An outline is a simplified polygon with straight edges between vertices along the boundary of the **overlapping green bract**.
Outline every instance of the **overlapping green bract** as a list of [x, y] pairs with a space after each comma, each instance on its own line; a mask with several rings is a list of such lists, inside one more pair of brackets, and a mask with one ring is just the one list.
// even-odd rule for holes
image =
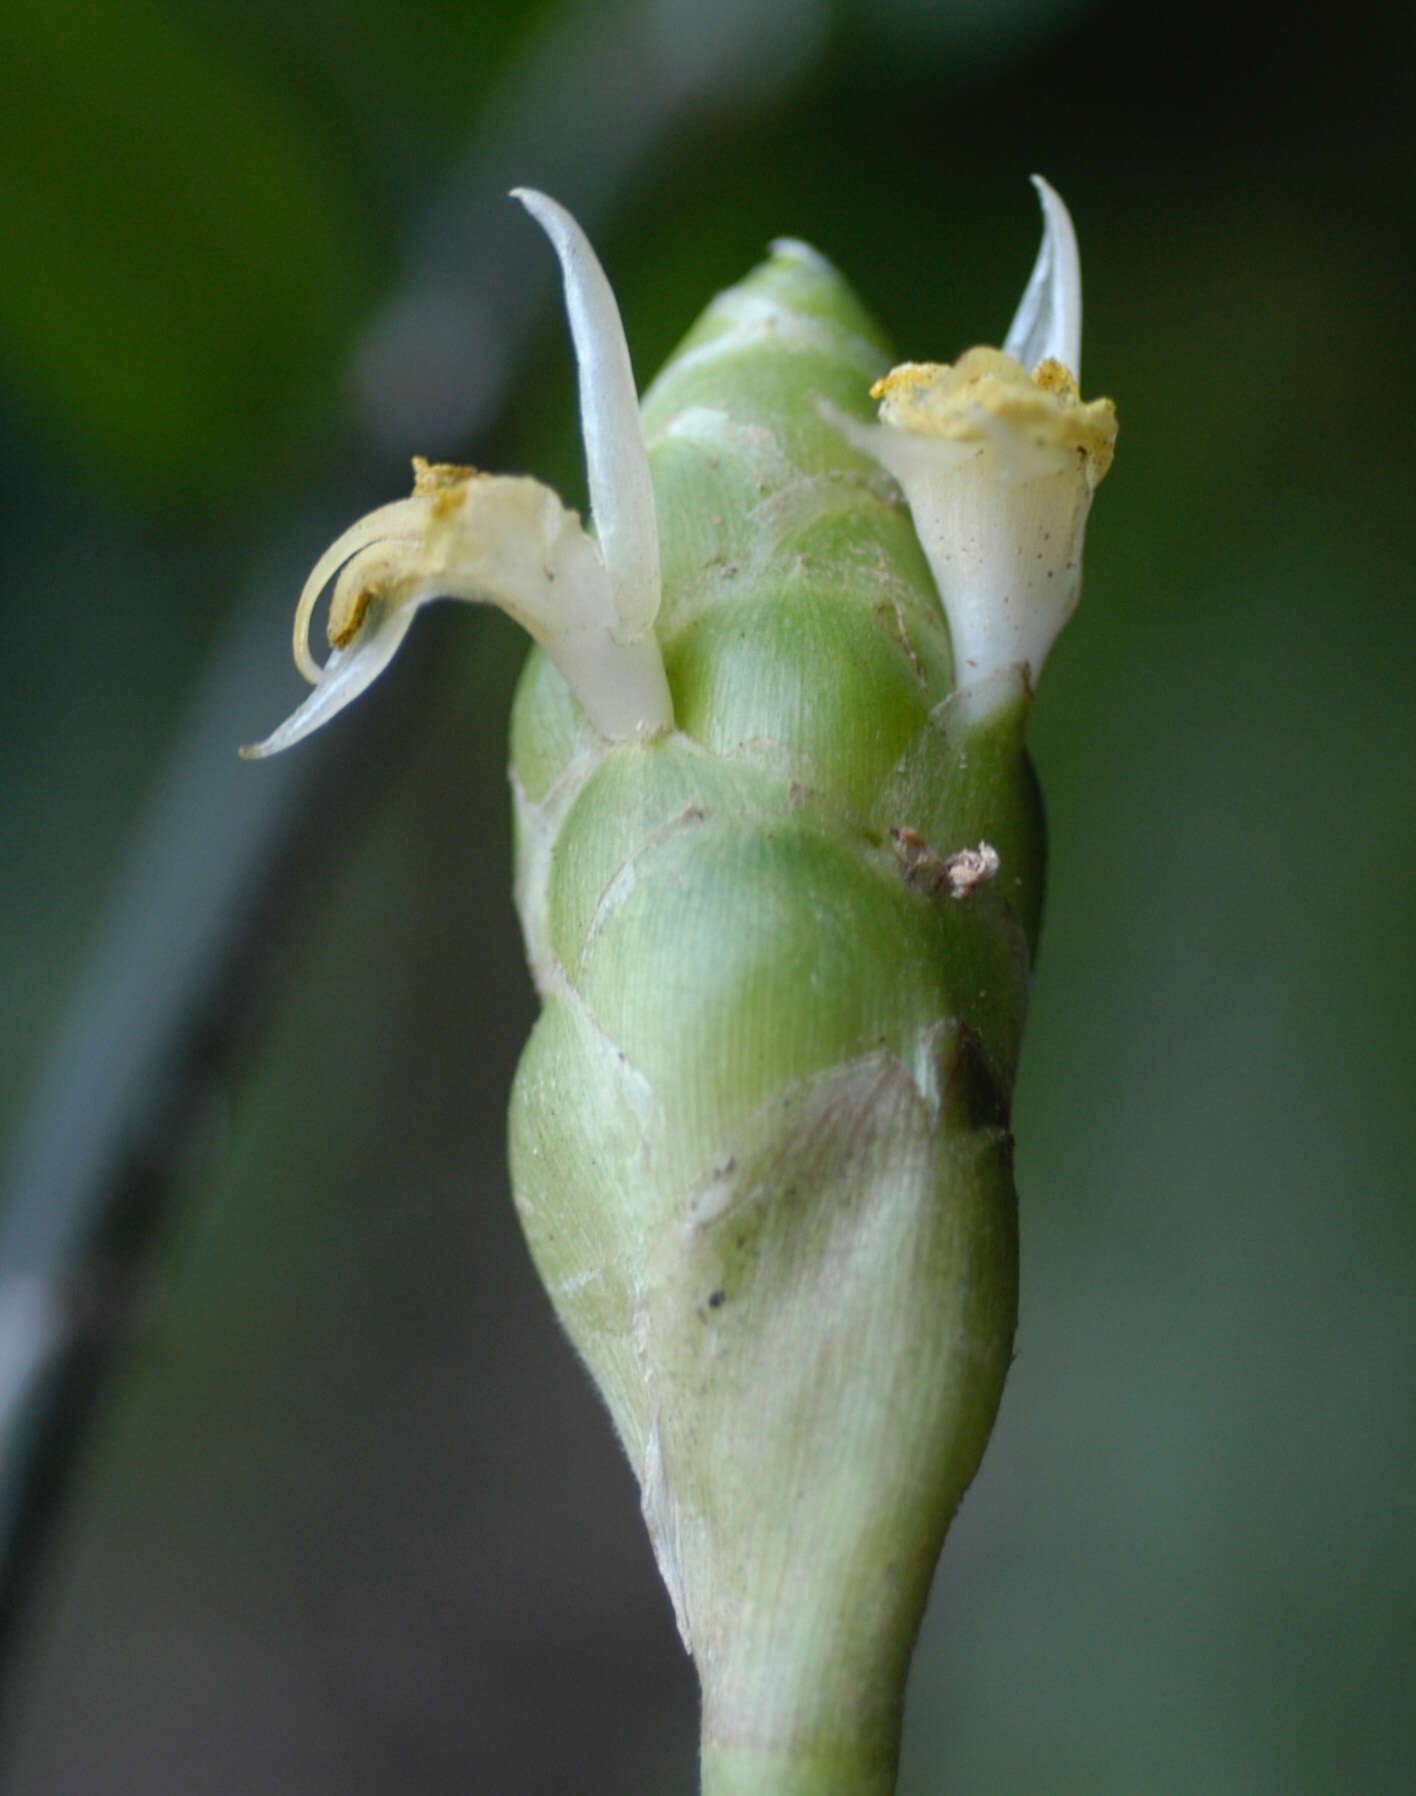
[[[510, 1113], [514, 1187], [528, 1242], [560, 1316], [597, 1379], [636, 1470], [657, 1555], [705, 1684], [705, 1779], [736, 1790], [761, 1753], [822, 1767], [823, 1789], [890, 1788], [904, 1671], [943, 1531], [984, 1450], [1010, 1353], [1016, 1302], [1016, 1249], [1008, 1113], [1041, 901], [1042, 823], [1021, 743], [1028, 701], [1022, 680], [1004, 681], [987, 707], [956, 700], [946, 620], [909, 516], [891, 485], [820, 414], [821, 398], [862, 417], [888, 356], [873, 326], [832, 268], [802, 245], [780, 244], [767, 264], [709, 308], [644, 400], [665, 581], [658, 625], [678, 729], [656, 741], [610, 745], [594, 732], [544, 654], [532, 653], [515, 704], [512, 769], [517, 802], [518, 900], [544, 1010], [522, 1060]], [[983, 840], [999, 852], [998, 874], [972, 888], [950, 881], [950, 856]]]

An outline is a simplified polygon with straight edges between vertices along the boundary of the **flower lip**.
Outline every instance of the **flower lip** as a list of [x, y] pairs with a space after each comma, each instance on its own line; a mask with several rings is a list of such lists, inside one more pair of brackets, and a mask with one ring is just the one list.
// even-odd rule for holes
[[1112, 462], [1116, 432], [1115, 410], [1110, 400], [1082, 401], [1076, 378], [1081, 332], [1080, 267], [1071, 220], [1055, 191], [1035, 176], [1044, 211], [1044, 241], [1004, 350], [974, 347], [952, 364], [905, 363], [871, 387], [879, 405], [879, 423], [864, 423], [821, 401], [820, 410], [851, 441], [894, 476], [905, 495], [948, 620], [958, 688], [989, 692], [991, 675], [1020, 664], [1034, 686], [1055, 638], [1075, 608], [1080, 592], [1082, 546], [1092, 495]]
[[904, 363], [873, 384], [870, 396], [880, 401], [880, 423], [924, 438], [979, 446], [992, 445], [1005, 459], [1004, 478], [1024, 479], [1062, 470], [1074, 454], [1081, 454], [1090, 486], [1094, 489], [1111, 466], [1116, 432], [1115, 409], [1110, 399], [1083, 402], [1072, 374], [1058, 360], [1047, 358], [1030, 374], [1009, 352], [976, 346], [952, 364]]
[[[390, 662], [421, 605], [443, 597], [495, 604], [524, 627], [547, 652], [601, 734], [613, 741], [657, 735], [673, 726], [673, 706], [654, 629], [660, 594], [659, 554], [652, 488], [628, 350], [613, 293], [586, 237], [568, 213], [543, 194], [518, 189], [516, 195], [548, 233], [560, 263], [579, 372], [582, 425], [598, 544], [551, 490], [530, 478], [486, 475], [469, 468], [414, 459], [414, 493], [369, 514], [345, 531], [317, 561], [299, 597], [293, 627], [293, 657], [314, 692], [268, 739], [240, 752], [255, 759], [288, 748], [331, 719], [371, 684]], [[309, 650], [309, 628], [319, 597], [333, 579], [328, 629], [332, 653], [322, 667]]]
[[[321, 557], [302, 590], [293, 631], [296, 661], [315, 687], [303, 705], [268, 739], [241, 752], [254, 759], [288, 748], [336, 716], [386, 669], [420, 607], [441, 597], [496, 604], [543, 646], [604, 736], [615, 741], [671, 728], [672, 708], [656, 639], [651, 630], [632, 643], [620, 642], [612, 589], [598, 547], [550, 489], [528, 477], [494, 476], [463, 468], [417, 461], [413, 496], [381, 508], [355, 524]], [[331, 577], [335, 579], [327, 628], [332, 652], [322, 667], [311, 656], [307, 639], [312, 612]]]

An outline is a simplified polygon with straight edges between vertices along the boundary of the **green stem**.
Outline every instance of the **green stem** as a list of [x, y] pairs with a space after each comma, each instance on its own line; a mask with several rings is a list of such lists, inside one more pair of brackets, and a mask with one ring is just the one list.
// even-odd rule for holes
[[877, 1760], [863, 1761], [844, 1751], [823, 1756], [781, 1753], [745, 1748], [705, 1748], [702, 1761], [702, 1796], [892, 1796], [896, 1783], [894, 1762], [884, 1766]]

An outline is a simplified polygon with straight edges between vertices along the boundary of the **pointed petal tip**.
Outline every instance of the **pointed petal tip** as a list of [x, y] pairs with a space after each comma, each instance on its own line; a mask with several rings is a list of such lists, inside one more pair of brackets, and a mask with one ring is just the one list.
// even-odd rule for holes
[[1057, 360], [1080, 382], [1081, 325], [1082, 321], [1080, 258], [1074, 226], [1064, 200], [1044, 177], [1035, 173], [1030, 178], [1039, 198], [1044, 221], [1042, 242], [1024, 295], [1004, 343], [1005, 350], [1031, 372], [1044, 360]]
[[656, 516], [647, 453], [640, 423], [637, 391], [621, 318], [609, 281], [586, 235], [569, 210], [533, 188], [515, 188], [511, 192], [547, 234], [560, 265], [566, 307], [577, 361], [581, 422], [592, 516], [611, 583], [621, 632], [631, 640], [651, 628], [660, 604], [660, 569]]
[[515, 200], [542, 223], [549, 217], [569, 218], [564, 208], [540, 190], [525, 186], [517, 186], [508, 190], [509, 197]]
[[238, 749], [241, 759], [261, 760], [290, 748], [328, 723], [373, 683], [391, 662], [425, 598], [391, 609], [371, 610], [369, 620], [346, 648], [333, 650], [321, 671], [319, 682], [295, 711], [264, 740]]
[[1075, 230], [1070, 213], [1060, 194], [1044, 176], [1034, 173], [1029, 177], [1038, 197], [1044, 220], [1044, 247], [1050, 247], [1055, 262], [1060, 258], [1078, 260]]

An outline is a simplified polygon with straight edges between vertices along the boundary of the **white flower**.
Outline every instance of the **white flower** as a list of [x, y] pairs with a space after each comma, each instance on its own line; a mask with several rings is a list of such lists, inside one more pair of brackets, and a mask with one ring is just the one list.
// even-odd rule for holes
[[896, 477], [907, 500], [949, 622], [958, 688], [972, 688], [999, 672], [1022, 664], [1035, 687], [1048, 651], [1080, 598], [1082, 543], [1093, 492], [1113, 460], [1116, 414], [1110, 399], [1082, 402], [1078, 387], [1081, 328], [1080, 266], [1073, 226], [1061, 199], [1040, 177], [1033, 177], [1045, 210], [1042, 248], [1003, 350], [972, 348], [951, 365], [905, 363], [874, 385], [871, 396], [880, 400], [880, 423], [870, 426], [822, 404], [834, 424]]
[[[541, 193], [517, 189], [516, 195], [546, 231], [560, 261], [579, 374], [580, 408], [596, 542], [550, 489], [530, 478], [484, 475], [474, 470], [415, 459], [413, 496], [374, 511], [347, 530], [318, 561], [301, 594], [293, 627], [295, 662], [315, 690], [271, 737], [241, 753], [257, 758], [286, 749], [323, 725], [366, 689], [391, 661], [421, 606], [441, 596], [495, 604], [516, 620], [544, 647], [600, 732], [612, 740], [653, 735], [673, 727], [672, 705], [654, 627], [660, 600], [659, 553], [650, 474], [627, 345], [613, 293], [588, 241], [569, 213]], [[319, 596], [337, 574], [327, 623], [331, 654], [321, 667], [309, 653], [309, 626]]]

